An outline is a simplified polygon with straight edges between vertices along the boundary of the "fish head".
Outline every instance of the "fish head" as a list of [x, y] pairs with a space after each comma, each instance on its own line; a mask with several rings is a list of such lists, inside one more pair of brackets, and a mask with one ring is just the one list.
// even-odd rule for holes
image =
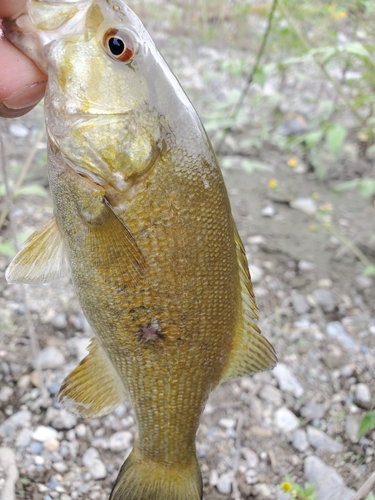
[[45, 108], [48, 137], [55, 151], [59, 151], [69, 165], [77, 171], [90, 177], [96, 182], [122, 193], [128, 191], [151, 169], [162, 152], [170, 147], [172, 140], [171, 123], [178, 108], [186, 108], [190, 104], [138, 17], [122, 0], [82, 0], [78, 1], [32, 0], [27, 5], [27, 10], [13, 20], [6, 22], [5, 27], [8, 38], [30, 56], [48, 75]]

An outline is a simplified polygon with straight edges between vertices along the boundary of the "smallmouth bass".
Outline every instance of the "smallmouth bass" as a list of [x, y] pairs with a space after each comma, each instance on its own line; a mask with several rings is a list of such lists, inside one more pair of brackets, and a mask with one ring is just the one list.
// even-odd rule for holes
[[201, 413], [210, 391], [225, 380], [273, 368], [276, 362], [274, 350], [255, 325], [256, 307], [244, 249], [234, 223], [223, 179], [207, 135], [193, 107], [136, 15], [121, 0], [33, 1], [28, 2], [27, 11], [4, 23], [7, 37], [35, 61], [48, 75], [45, 109], [48, 144], [48, 168], [55, 215], [30, 237], [7, 270], [6, 277], [10, 283], [45, 283], [70, 273], [83, 310], [95, 334], [87, 356], [63, 382], [58, 397], [63, 407], [81, 417], [99, 417], [107, 414], [129, 396], [134, 406], [139, 430], [139, 439], [121, 469], [110, 496], [110, 500], [197, 500], [202, 498], [202, 483], [195, 450], [195, 437]]

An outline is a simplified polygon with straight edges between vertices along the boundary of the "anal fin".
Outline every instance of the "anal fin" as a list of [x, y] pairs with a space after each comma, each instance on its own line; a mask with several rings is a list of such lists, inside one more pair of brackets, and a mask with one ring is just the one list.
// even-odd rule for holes
[[42, 226], [33, 233], [26, 241], [7, 269], [5, 275], [8, 283], [40, 284], [53, 281], [67, 275], [70, 271], [65, 244], [56, 220], [55, 215]]
[[88, 346], [89, 353], [81, 362], [64, 380], [61, 386], [58, 396], [59, 403], [72, 414], [86, 418], [94, 418], [106, 415], [118, 406], [126, 397], [125, 390], [119, 378], [106, 355], [98, 344], [97, 340], [93, 338]]
[[258, 372], [273, 369], [277, 362], [277, 358], [274, 348], [266, 338], [262, 336], [258, 327], [254, 321], [257, 319], [257, 309], [245, 252], [243, 245], [235, 225], [234, 226], [234, 237], [236, 246], [242, 302], [242, 321], [235, 335], [232, 349], [227, 366], [221, 378], [220, 383], [233, 378], [254, 374]]

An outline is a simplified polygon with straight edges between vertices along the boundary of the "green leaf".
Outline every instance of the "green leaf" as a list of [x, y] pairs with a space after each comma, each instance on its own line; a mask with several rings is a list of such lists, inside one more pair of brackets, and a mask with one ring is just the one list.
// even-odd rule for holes
[[329, 129], [326, 134], [326, 143], [328, 148], [331, 153], [336, 155], [339, 152], [343, 145], [344, 141], [346, 137], [347, 131], [345, 127], [339, 124], [335, 124]]
[[362, 437], [364, 435], [370, 430], [374, 429], [375, 427], [375, 411], [369, 411], [363, 418], [360, 424], [358, 432], [358, 437]]
[[372, 58], [370, 54], [364, 45], [358, 42], [352, 42], [342, 46], [341, 50], [354, 55], [367, 58]]
[[371, 492], [367, 495], [367, 496], [365, 500], [375, 500], [375, 494]]
[[263, 70], [263, 69], [258, 67], [255, 72], [253, 76], [253, 82], [257, 84], [262, 88], [263, 88], [266, 80], [266, 74]]
[[323, 130], [319, 130], [305, 134], [304, 133], [303, 139], [306, 144], [308, 148], [311, 148], [320, 142], [324, 134]]
[[370, 276], [375, 275], [375, 265], [368, 265], [364, 270], [362, 274], [366, 276]]
[[8, 241], [4, 242], [5, 243], [0, 244], [0, 254], [6, 256], [11, 257], [15, 256], [16, 252], [15, 248], [12, 242]]
[[375, 179], [361, 179], [359, 183], [359, 187], [361, 195], [364, 199], [370, 198], [374, 193], [375, 195]]
[[32, 195], [36, 196], [47, 197], [48, 193], [45, 188], [44, 189], [41, 185], [35, 184], [31, 184], [29, 185], [21, 186], [18, 190], [17, 189], [16, 196], [23, 195]]
[[339, 184], [335, 186], [332, 190], [335, 192], [344, 192], [353, 189], [357, 187], [359, 182], [359, 179], [355, 179], [353, 180], [347, 181]]
[[248, 173], [252, 173], [255, 171], [270, 171], [272, 170], [271, 166], [267, 164], [257, 160], [242, 159], [244, 160], [241, 160], [241, 166], [244, 170], [244, 171]]
[[5, 184], [1, 183], [0, 186], [0, 196], [5, 196], [6, 192], [5, 188]]

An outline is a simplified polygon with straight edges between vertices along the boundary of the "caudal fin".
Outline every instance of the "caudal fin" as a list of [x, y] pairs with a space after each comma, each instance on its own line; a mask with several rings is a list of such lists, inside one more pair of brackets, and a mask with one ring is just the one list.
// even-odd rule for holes
[[122, 467], [110, 496], [110, 500], [202, 500], [202, 481], [198, 463], [195, 457], [188, 465], [171, 466], [157, 463], [147, 458], [136, 448], [134, 448]]

